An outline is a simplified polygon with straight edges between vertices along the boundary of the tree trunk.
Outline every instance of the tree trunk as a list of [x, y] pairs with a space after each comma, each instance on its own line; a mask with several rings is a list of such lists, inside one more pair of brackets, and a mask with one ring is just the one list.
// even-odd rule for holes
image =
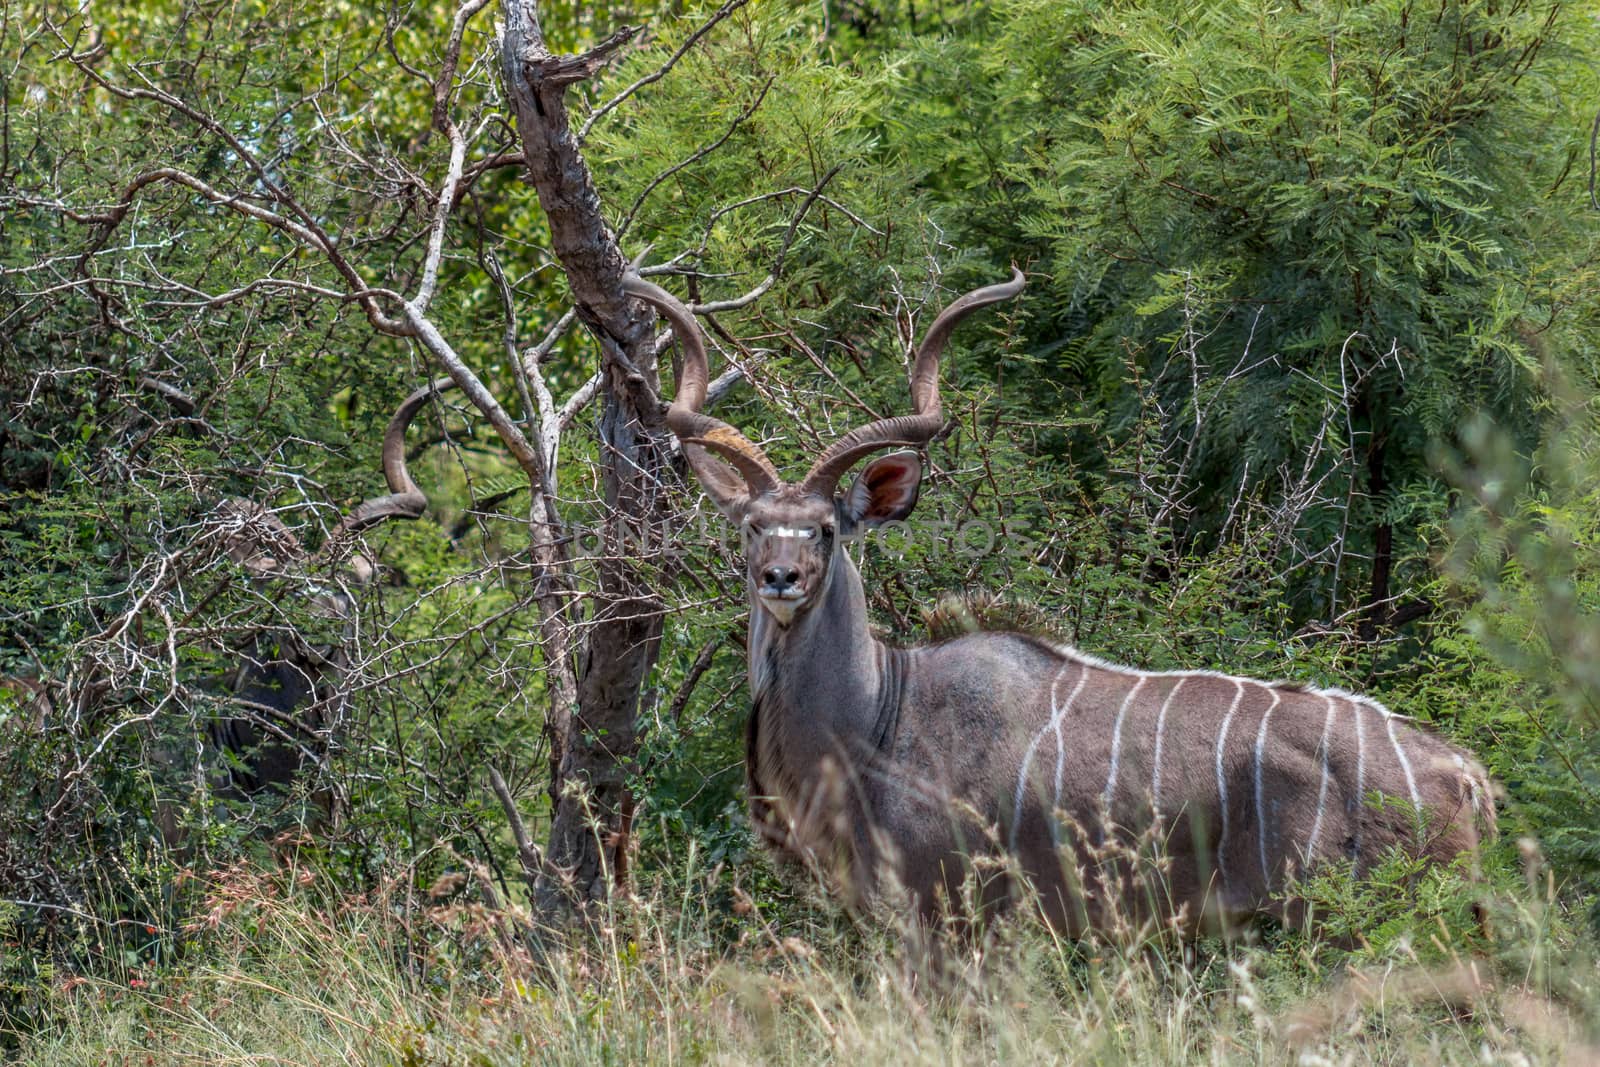
[[670, 454], [656, 387], [653, 313], [633, 307], [620, 285], [628, 263], [602, 215], [600, 199], [567, 117], [565, 88], [591, 75], [633, 32], [625, 29], [594, 50], [579, 56], [553, 56], [544, 43], [534, 0], [503, 0], [502, 70], [530, 178], [549, 221], [553, 249], [567, 275], [579, 317], [600, 343], [603, 397], [599, 425], [602, 477], [608, 510], [595, 604], [579, 654], [576, 708], [551, 708], [561, 749], [557, 761], [556, 802], [542, 874], [535, 888], [535, 903], [546, 921], [563, 922], [607, 895], [609, 876], [618, 869], [617, 850], [625, 847], [623, 819], [627, 775], [634, 757], [640, 691], [656, 659], [663, 622], [662, 605], [628, 552], [641, 532], [658, 525]]
[[[1391, 610], [1390, 589], [1393, 547], [1393, 528], [1389, 522], [1380, 519], [1374, 522], [1372, 568], [1370, 585], [1357, 634], [1363, 641], [1372, 641], [1389, 621]], [[1386, 469], [1386, 440], [1375, 427], [1367, 456], [1368, 474], [1368, 494], [1375, 507], [1382, 507], [1388, 487]]]

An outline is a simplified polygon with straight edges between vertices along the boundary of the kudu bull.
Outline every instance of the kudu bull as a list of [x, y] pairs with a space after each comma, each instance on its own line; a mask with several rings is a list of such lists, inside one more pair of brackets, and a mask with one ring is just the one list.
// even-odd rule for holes
[[[344, 720], [345, 677], [350, 667], [348, 649], [354, 638], [353, 604], [342, 588], [321, 580], [362, 532], [389, 520], [415, 520], [424, 513], [428, 501], [409, 474], [405, 453], [405, 433], [421, 408], [452, 383], [446, 378], [413, 391], [394, 412], [383, 436], [381, 461], [389, 493], [363, 501], [339, 519], [318, 551], [309, 553], [299, 539], [273, 512], [252, 502], [229, 498], [220, 503], [209, 524], [223, 554], [257, 582], [303, 574], [311, 613], [336, 624], [332, 643], [316, 643], [292, 628], [282, 627], [249, 635], [237, 662], [219, 682], [238, 714], [218, 718], [208, 726], [209, 741], [221, 755], [224, 793], [245, 797], [289, 787], [300, 772], [323, 761], [328, 742]], [[358, 585], [371, 581], [377, 571], [372, 561], [358, 550], [347, 559], [347, 573]]]
[[[320, 548], [313, 553], [273, 511], [253, 501], [225, 497], [203, 523], [195, 554], [203, 566], [226, 556], [253, 585], [291, 580], [295, 595], [310, 615], [330, 623], [320, 640], [287, 622], [249, 630], [233, 644], [231, 666], [201, 686], [220, 697], [219, 714], [206, 723], [206, 756], [214, 789], [230, 800], [269, 800], [290, 790], [302, 774], [325, 763], [329, 748], [344, 724], [354, 627], [353, 602], [341, 586], [328, 580], [340, 564], [347, 579], [360, 586], [374, 579], [375, 564], [355, 547], [357, 535], [388, 520], [417, 520], [428, 502], [409, 474], [405, 452], [405, 433], [424, 405], [453, 384], [444, 378], [412, 392], [393, 413], [383, 436], [381, 461], [389, 493], [363, 501], [339, 518]], [[167, 844], [179, 847], [188, 839], [175, 805], [164, 804], [156, 817]], [[184, 414], [192, 414], [196, 403], [177, 388], [146, 380], [142, 386], [163, 396]], [[313, 796], [322, 816], [337, 816], [337, 797], [320, 788]], [[175, 763], [189, 758], [186, 753], [167, 757]], [[207, 600], [231, 580], [225, 577]]]
[[[909, 895], [923, 920], [932, 920], [961, 889], [975, 855], [998, 847], [1034, 888], [1048, 921], [1074, 935], [1135, 913], [1194, 933], [1257, 913], [1295, 919], [1285, 882], [1330, 860], [1350, 860], [1359, 874], [1398, 844], [1442, 863], [1474, 847], [1494, 821], [1486, 775], [1466, 754], [1364, 697], [1336, 690], [1198, 671], [1140, 672], [1023, 633], [976, 632], [925, 647], [892, 648], [872, 636], [861, 578], [840, 542], [854, 531], [909, 516], [917, 500], [922, 467], [915, 451], [897, 451], [869, 463], [842, 494], [835, 490], [854, 463], [886, 447], [923, 447], [942, 426], [938, 360], [954, 327], [970, 313], [1020, 293], [1025, 278], [1017, 271], [1011, 281], [964, 294], [937, 317], [915, 354], [910, 380], [914, 414], [868, 423], [830, 445], [799, 483], [784, 482], [762, 450], [729, 425], [701, 412], [709, 374], [703, 340], [689, 310], [663, 289], [631, 275], [625, 287], [668, 319], [682, 353], [682, 370], [667, 420], [706, 493], [745, 534], [749, 594], [748, 669], [753, 705], [747, 728], [747, 778], [752, 816], [765, 841], [834, 877], [851, 904], [869, 905], [891, 889]], [[1168, 883], [1157, 899], [1119, 899], [1127, 882], [1092, 859], [1108, 842], [1157, 840]], [[999, 902], [1016, 879], [989, 879], [980, 899]], [[1378, 793], [1406, 803], [1374, 803]]]
[[[273, 511], [247, 499], [223, 498], [200, 525], [191, 559], [196, 571], [207, 571], [225, 557], [254, 585], [286, 580], [308, 613], [331, 624], [319, 640], [288, 621], [248, 628], [223, 650], [228, 668], [197, 680], [195, 688], [213, 695], [217, 713], [205, 721], [202, 757], [212, 789], [229, 800], [277, 806], [304, 772], [321, 766], [344, 723], [354, 627], [353, 603], [341, 587], [326, 580], [341, 561], [356, 585], [372, 580], [375, 565], [353, 547], [358, 534], [388, 520], [420, 518], [428, 502], [409, 474], [405, 453], [405, 432], [422, 407], [452, 383], [444, 378], [411, 393], [390, 418], [382, 444], [382, 465], [390, 492], [361, 502], [340, 518], [319, 550], [312, 552]], [[62, 728], [60, 698], [67, 697], [76, 721], [88, 720], [117, 683], [92, 669], [71, 693], [51, 677], [0, 676], [0, 744], [8, 743], [11, 730], [38, 733]], [[187, 781], [194, 748], [191, 738], [175, 745], [169, 739], [154, 744], [154, 768], [160, 777]], [[157, 803], [153, 821], [168, 847], [184, 848], [191, 844], [180, 804], [165, 795]], [[144, 382], [185, 415], [193, 414], [196, 403], [178, 388]], [[338, 798], [326, 789], [314, 789], [314, 821], [338, 816]], [[206, 605], [236, 578], [225, 574], [200, 601]]]

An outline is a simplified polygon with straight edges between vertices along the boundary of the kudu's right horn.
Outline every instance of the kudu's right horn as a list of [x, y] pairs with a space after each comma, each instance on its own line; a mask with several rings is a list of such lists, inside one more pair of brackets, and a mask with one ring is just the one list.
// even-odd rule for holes
[[682, 442], [702, 446], [723, 456], [735, 467], [753, 493], [759, 494], [776, 488], [782, 483], [776, 469], [760, 448], [732, 426], [700, 411], [706, 399], [709, 372], [704, 340], [691, 312], [676, 297], [630, 270], [623, 278], [622, 286], [625, 292], [653, 306], [668, 320], [683, 356], [677, 391], [666, 415], [667, 425]]
[[413, 520], [420, 518], [427, 508], [427, 498], [411, 477], [406, 461], [405, 436], [409, 426], [423, 406], [431, 399], [454, 386], [453, 381], [447, 376], [415, 390], [398, 407], [386, 428], [383, 440], [381, 462], [390, 493], [363, 501], [339, 520], [325, 543], [325, 550], [346, 538], [390, 519]]

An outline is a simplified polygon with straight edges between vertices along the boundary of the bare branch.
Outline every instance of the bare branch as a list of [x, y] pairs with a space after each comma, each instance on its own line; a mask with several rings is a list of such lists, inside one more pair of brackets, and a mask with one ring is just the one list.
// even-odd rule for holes
[[1600, 211], [1600, 201], [1596, 195], [1597, 144], [1600, 140], [1600, 112], [1597, 112], [1591, 128], [1591, 135], [1589, 141], [1589, 153], [1590, 171], [1588, 185], [1588, 190], [1591, 206], [1595, 211]]
[[[825, 180], [812, 189], [800, 186], [794, 186], [749, 197], [721, 207], [713, 211], [708, 217], [702, 232], [701, 249], [705, 247], [711, 230], [719, 219], [732, 212], [764, 201], [798, 195], [811, 196], [822, 201], [839, 212], [855, 225], [879, 237], [884, 236], [883, 232], [854, 213], [838, 201], [828, 197], [817, 195], [817, 191], [826, 184]], [[825, 177], [830, 177], [840, 168], [836, 167]]]
[[543, 871], [544, 863], [542, 854], [529, 835], [513, 796], [505, 780], [497, 768], [490, 767], [488, 772], [491, 786], [505, 814], [517, 848], [519, 861], [526, 882], [531, 891], [536, 887]]
[[573, 420], [595, 397], [602, 381], [602, 376], [598, 371], [573, 393], [558, 411], [556, 422], [559, 428], [564, 429], [570, 425]]
[[749, 0], [729, 0], [697, 29], [661, 67], [631, 84], [594, 111], [577, 132], [577, 139], [581, 145], [586, 139], [596, 122], [638, 91], [664, 77], [688, 51], [692, 48], [713, 28], [735, 10], [746, 5]]
[[[556, 491], [556, 469], [561, 433], [570, 422], [570, 417], [564, 420], [557, 409], [541, 368], [542, 362], [562, 336], [576, 320], [576, 309], [569, 309], [541, 341], [518, 360], [517, 365], [532, 385], [537, 396], [540, 423], [539, 438], [542, 453], [545, 457], [547, 474], [546, 494], [553, 499]], [[589, 381], [597, 388], [599, 381], [598, 371]]]
[[197, 404], [191, 396], [176, 387], [149, 376], [142, 376], [137, 384], [142, 388], [160, 394], [172, 404], [183, 415], [193, 415]]
[[[86, 58], [72, 52], [70, 43], [47, 17], [46, 26], [67, 50], [67, 57], [75, 67], [99, 87], [121, 99], [155, 102], [184, 116], [224, 142], [249, 169], [255, 178], [296, 221], [276, 216], [281, 222], [273, 222], [259, 214], [260, 220], [291, 232], [320, 251], [349, 286], [364, 293], [369, 289], [359, 272], [343, 255], [315, 217], [273, 177], [271, 171], [239, 137], [208, 113], [180, 98], [153, 85], [137, 67], [129, 68], [134, 75], [145, 80], [146, 88], [129, 87], [117, 84], [104, 77]], [[403, 331], [403, 325], [390, 317], [369, 297], [362, 300], [363, 307], [374, 326], [387, 333]], [[254, 206], [234, 198], [221, 197], [218, 202], [250, 215]], [[184, 185], [200, 181], [178, 171], [171, 171], [171, 180], [183, 180]], [[102, 241], [121, 219], [119, 214], [106, 228]], [[255, 212], [272, 213], [256, 207]], [[201, 192], [204, 183], [194, 188]]]
[[720, 137], [663, 171], [650, 181], [639, 194], [617, 229], [618, 241], [627, 233], [646, 199], [665, 181], [674, 174], [706, 157], [726, 143], [743, 123], [749, 119], [761, 105], [775, 80], [774, 75], [765, 82], [757, 96], [729, 125]]
[[225, 194], [201, 179], [176, 168], [160, 168], [136, 176], [124, 189], [117, 203], [108, 212], [84, 218], [100, 226], [100, 230], [82, 255], [84, 262], [102, 246], [133, 205], [140, 191], [152, 184], [166, 182], [185, 186], [205, 197], [214, 204], [231, 209], [271, 226], [325, 253], [331, 246], [326, 237], [310, 228], [254, 203], [242, 196]]
[[487, 419], [507, 448], [530, 478], [539, 480], [541, 463], [540, 457], [515, 422], [473, 371], [459, 356], [421, 309], [408, 302], [404, 305], [407, 324], [418, 341], [441, 366], [469, 400]]
[[425, 312], [437, 286], [439, 268], [442, 257], [444, 235], [454, 203], [454, 190], [460, 180], [464, 161], [466, 140], [455, 123], [446, 116], [442, 121], [450, 142], [450, 152], [447, 171], [438, 196], [433, 225], [430, 231], [423, 267], [423, 273], [417, 294], [412, 303], [418, 313]]
[[668, 717], [677, 725], [681, 725], [682, 715], [699, 682], [711, 665], [717, 652], [725, 642], [727, 635], [719, 633], [701, 648], [669, 706]]
[[491, 0], [467, 0], [455, 12], [440, 71], [434, 80], [434, 106], [432, 120], [434, 128], [443, 131], [451, 121], [448, 113], [452, 85], [459, 62], [464, 32], [471, 18], [486, 7]]
[[788, 252], [798, 232], [799, 225], [811, 208], [821, 197], [822, 191], [827, 185], [844, 167], [841, 162], [829, 169], [809, 192], [791, 219], [767, 277], [756, 286], [739, 297], [721, 301], [709, 302], [690, 306], [690, 310], [696, 315], [707, 315], [740, 309], [753, 303], [771, 289], [781, 275]]

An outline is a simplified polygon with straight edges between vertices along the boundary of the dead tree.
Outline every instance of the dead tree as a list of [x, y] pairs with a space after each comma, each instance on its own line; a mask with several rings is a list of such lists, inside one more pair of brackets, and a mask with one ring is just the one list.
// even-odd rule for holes
[[547, 915], [570, 903], [603, 899], [620, 849], [627, 848], [622, 823], [627, 774], [634, 756], [639, 695], [656, 658], [664, 613], [659, 597], [628, 560], [625, 546], [667, 509], [672, 453], [658, 398], [653, 316], [628, 299], [622, 284], [629, 264], [602, 214], [600, 199], [568, 116], [564, 95], [570, 86], [593, 74], [633, 33], [625, 29], [591, 52], [575, 56], [555, 56], [547, 49], [532, 0], [505, 0], [501, 71], [514, 112], [527, 174], [549, 219], [553, 249], [568, 277], [577, 315], [597, 340], [601, 355], [599, 435], [607, 516], [598, 575], [598, 593], [576, 672], [576, 701], [569, 707], [551, 707], [552, 750], [560, 755], [552, 780], [554, 811], [544, 868], [536, 879], [537, 904]]
[[[267, 277], [223, 293], [159, 276], [150, 286], [203, 310], [282, 291], [357, 309], [376, 334], [397, 340], [431, 364], [489, 427], [527, 482], [528, 551], [550, 748], [551, 831], [545, 850], [521, 850], [540, 912], [558, 922], [606, 895], [626, 848], [627, 781], [634, 755], [641, 690], [656, 662], [665, 608], [659, 591], [629, 556], [642, 530], [656, 531], [671, 517], [680, 461], [659, 399], [655, 318], [622, 289], [628, 261], [609, 226], [565, 103], [568, 88], [599, 71], [636, 33], [627, 27], [582, 55], [554, 55], [546, 45], [534, 0], [504, 0], [499, 64], [516, 131], [515, 144], [485, 145], [499, 117], [487, 103], [469, 116], [461, 101], [464, 41], [489, 0], [463, 0], [456, 8], [434, 70], [398, 65], [426, 83], [432, 104], [426, 142], [443, 148], [436, 178], [428, 183], [408, 161], [362, 157], [362, 146], [339, 140], [338, 150], [371, 181], [373, 200], [382, 201], [397, 173], [405, 176], [406, 195], [421, 198], [425, 220], [414, 241], [404, 241], [407, 269], [362, 264], [329, 217], [301, 199], [288, 176], [245, 135], [207, 111], [182, 91], [110, 64], [89, 11], [46, 25], [62, 62], [70, 63], [88, 84], [124, 104], [154, 109], [221, 149], [228, 162], [220, 172], [195, 173], [176, 165], [151, 166], [93, 204], [48, 204], [85, 233], [73, 276], [61, 284], [101, 299], [106, 282], [90, 269], [141, 199], [165, 188], [213, 213], [234, 213], [305, 254], [283, 262], [293, 277]], [[510, 382], [494, 382], [459, 351], [431, 310], [448, 274], [448, 240], [459, 207], [486, 173], [516, 163], [522, 165], [549, 222], [551, 250], [566, 276], [573, 307], [541, 324], [542, 339], [527, 344], [517, 308], [516, 280], [504, 276], [492, 250], [477, 249], [479, 263], [501, 295], [504, 313], [502, 341]], [[593, 413], [604, 514], [601, 549], [591, 560], [575, 560], [559, 500], [556, 459], [564, 433], [586, 412]], [[553, 395], [540, 363], [573, 322], [582, 322], [598, 348], [597, 367], [588, 382], [563, 399]], [[105, 640], [128, 641], [150, 600], [135, 597], [127, 618], [106, 628]], [[750, 302], [771, 287], [781, 267], [781, 253], [768, 278], [724, 309]], [[519, 822], [514, 793], [501, 796], [512, 822]], [[495, 387], [514, 388], [516, 403], [504, 404]], [[713, 25], [742, 2], [731, 0], [706, 25]], [[337, 140], [343, 135], [329, 123], [318, 134]], [[582, 597], [574, 573], [587, 567]], [[419, 511], [426, 501], [418, 492], [408, 499]], [[819, 195], [820, 184], [794, 219]]]

